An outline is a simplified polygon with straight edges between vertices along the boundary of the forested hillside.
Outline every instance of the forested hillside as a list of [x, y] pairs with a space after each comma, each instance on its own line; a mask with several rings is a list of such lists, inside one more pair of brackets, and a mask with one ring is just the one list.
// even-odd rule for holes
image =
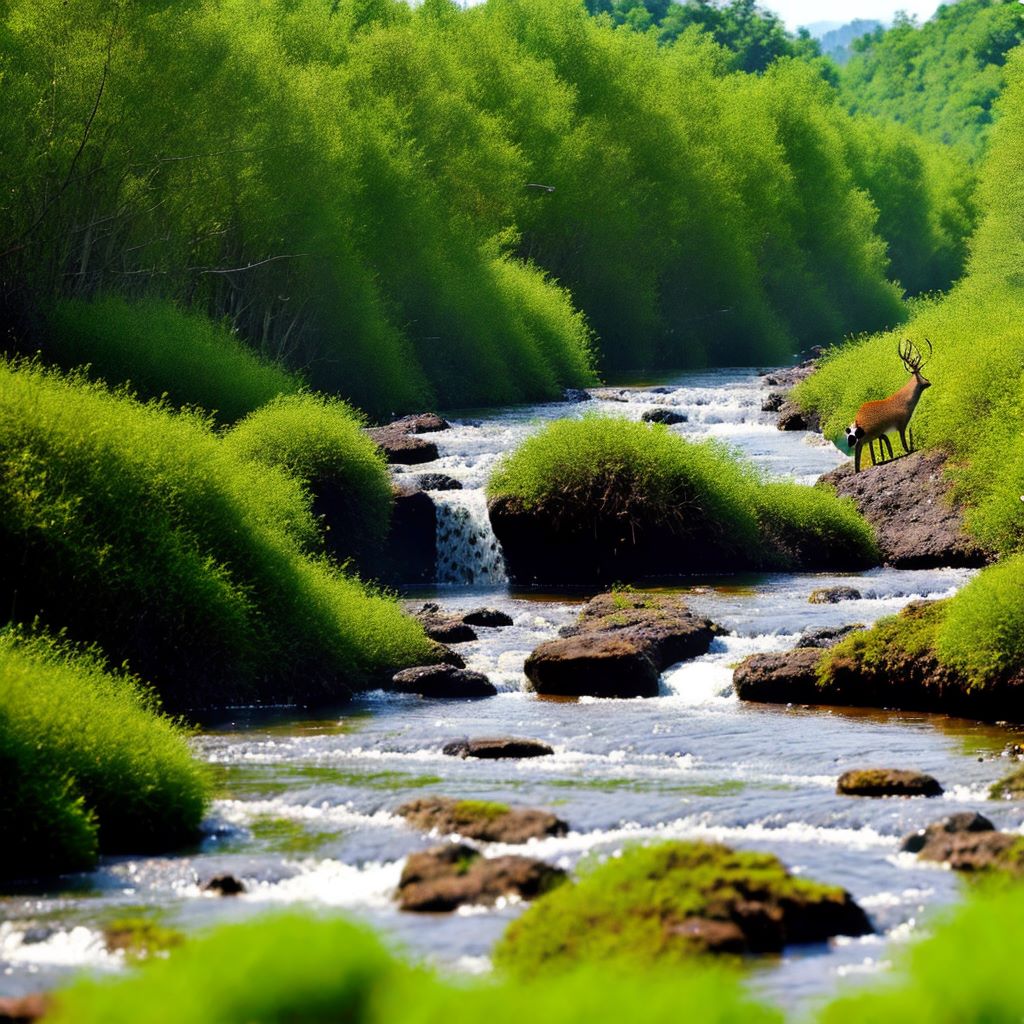
[[[166, 325], [189, 310], [211, 318], [256, 351], [378, 416], [410, 408], [540, 398], [603, 373], [646, 367], [781, 361], [808, 344], [899, 322], [902, 292], [945, 287], [958, 275], [971, 218], [971, 180], [961, 163], [896, 126], [848, 117], [815, 61], [790, 58], [792, 39], [752, 63], [743, 36], [776, 38], [778, 23], [745, 4], [698, 8], [722, 23], [666, 36], [663, 28], [696, 8], [666, 9], [661, 32], [622, 31], [611, 16], [592, 17], [578, 0], [495, 0], [463, 12], [446, 0], [429, 0], [414, 10], [398, 0], [328, 5], [316, 0], [257, 4], [236, 0], [138, 5], [116, 0], [14, 0], [0, 22], [0, 126], [6, 155], [0, 170], [0, 295], [15, 347], [124, 380], [108, 336], [95, 357], [96, 324], [83, 302], [112, 294], [151, 302], [143, 311], [109, 304], [102, 322], [158, 368], [174, 333]], [[155, 368], [148, 389], [175, 392], [172, 368], [162, 386]]]
[[1004, 67], [1008, 52], [1024, 40], [1024, 8], [1015, 0], [964, 0], [941, 6], [934, 17], [920, 26], [904, 16], [889, 30], [880, 29], [853, 42], [854, 55], [841, 74], [842, 90], [853, 111], [870, 113], [906, 124], [924, 135], [950, 145], [957, 145], [976, 157], [981, 151], [993, 119], [993, 106], [1005, 83]]

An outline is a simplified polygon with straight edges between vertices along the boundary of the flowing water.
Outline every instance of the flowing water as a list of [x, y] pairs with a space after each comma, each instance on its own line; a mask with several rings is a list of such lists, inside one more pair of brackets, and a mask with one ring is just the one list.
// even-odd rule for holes
[[[759, 408], [767, 390], [753, 371], [720, 371], [684, 376], [656, 388], [598, 389], [599, 401], [476, 412], [435, 436], [442, 458], [425, 468], [460, 479], [465, 489], [433, 493], [438, 503], [439, 585], [409, 594], [455, 611], [484, 605], [505, 610], [515, 622], [506, 628], [478, 627], [479, 640], [459, 646], [471, 667], [486, 672], [500, 692], [486, 701], [460, 702], [371, 694], [342, 708], [309, 716], [290, 708], [236, 711], [211, 724], [196, 740], [198, 752], [214, 766], [221, 786], [201, 848], [179, 857], [107, 859], [95, 873], [0, 899], [0, 996], [51, 987], [74, 969], [119, 969], [120, 955], [106, 952], [98, 929], [113, 918], [160, 912], [164, 923], [187, 931], [285, 906], [351, 914], [369, 922], [411, 954], [453, 970], [486, 971], [490, 947], [521, 908], [513, 904], [446, 915], [401, 914], [391, 899], [406, 855], [437, 841], [410, 828], [392, 812], [404, 800], [430, 793], [552, 808], [572, 826], [567, 836], [486, 853], [525, 852], [571, 868], [585, 855], [611, 853], [627, 842], [663, 837], [704, 838], [775, 853], [794, 871], [848, 888], [873, 918], [877, 935], [796, 950], [754, 968], [754, 988], [785, 1006], [803, 1006], [876, 974], [937, 910], [959, 898], [960, 885], [952, 873], [897, 853], [900, 836], [954, 810], [980, 809], [1001, 828], [1022, 830], [1024, 807], [986, 801], [986, 787], [1007, 771], [1006, 745], [1021, 739], [1021, 731], [920, 714], [743, 705], [731, 693], [731, 665], [750, 652], [786, 650], [806, 627], [870, 622], [916, 598], [951, 594], [971, 576], [969, 570], [875, 571], [852, 575], [774, 574], [679, 580], [693, 607], [729, 629], [706, 656], [666, 671], [657, 699], [548, 701], [523, 692], [522, 661], [533, 648], [573, 619], [585, 594], [510, 592], [483, 503], [483, 485], [497, 458], [550, 419], [606, 411], [636, 419], [655, 405], [685, 413], [688, 422], [670, 428], [688, 437], [714, 437], [734, 446], [772, 474], [810, 482], [843, 459], [834, 447], [810, 435], [778, 432]], [[835, 779], [845, 769], [873, 765], [916, 768], [938, 776], [947, 793], [936, 800], [856, 800], [835, 795]], [[458, 760], [440, 754], [443, 743], [465, 735], [528, 736], [550, 742], [556, 755], [519, 762]], [[243, 879], [250, 892], [234, 900], [203, 895], [199, 882], [225, 870]], [[808, 604], [812, 588], [853, 582], [863, 598], [834, 605]]]

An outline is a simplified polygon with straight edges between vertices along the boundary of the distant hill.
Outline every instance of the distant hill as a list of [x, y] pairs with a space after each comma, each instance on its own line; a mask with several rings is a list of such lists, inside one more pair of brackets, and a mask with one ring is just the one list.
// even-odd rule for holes
[[812, 38], [819, 39], [827, 33], [842, 27], [842, 23], [835, 21], [818, 21], [806, 25], [802, 27], [807, 29]]
[[878, 20], [856, 19], [847, 24], [828, 30], [817, 36], [823, 55], [830, 57], [838, 64], [843, 65], [848, 61], [851, 55], [850, 45], [855, 40], [871, 33], [884, 26]]

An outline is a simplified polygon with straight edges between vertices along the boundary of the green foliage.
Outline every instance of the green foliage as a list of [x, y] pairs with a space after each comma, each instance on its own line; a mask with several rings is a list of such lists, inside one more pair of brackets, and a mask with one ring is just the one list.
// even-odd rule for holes
[[860, 987], [824, 1008], [817, 1019], [823, 1024], [887, 1024], [895, 1020], [918, 1024], [1009, 1024], [1019, 1019], [1024, 990], [1014, 942], [1007, 941], [1024, 909], [1024, 888], [1001, 886], [975, 896], [964, 906], [946, 914], [925, 940], [914, 943], [896, 964], [893, 982], [868, 988]]
[[92, 384], [27, 365], [0, 364], [0, 558], [6, 570], [0, 582], [3, 605], [17, 621], [30, 622], [35, 616], [85, 642], [98, 642], [116, 664], [124, 660], [156, 686], [167, 705], [175, 708], [261, 699], [341, 697], [385, 669], [433, 660], [433, 645], [395, 603], [303, 551], [319, 543], [307, 496], [297, 481], [282, 471], [244, 461], [196, 414], [173, 414], [161, 405], [145, 405]]
[[961, 0], [940, 6], [934, 17], [920, 26], [907, 17], [899, 18], [890, 30], [880, 29], [853, 42], [854, 55], [841, 73], [841, 91], [852, 109], [903, 123], [945, 145], [960, 145], [967, 153], [980, 154], [993, 119], [993, 106], [1005, 83], [1004, 66], [1008, 52], [1024, 40], [1024, 16], [1015, 0]]
[[0, 876], [5, 878], [86, 869], [94, 864], [96, 852], [160, 852], [196, 839], [209, 788], [205, 770], [191, 756], [183, 729], [157, 711], [156, 702], [135, 677], [110, 672], [96, 655], [78, 654], [44, 636], [29, 637], [10, 629], [0, 632], [0, 811], [11, 826], [0, 851]]
[[488, 497], [513, 496], [527, 508], [542, 506], [556, 519], [610, 519], [637, 527], [666, 527], [686, 536], [698, 532], [708, 543], [710, 537], [751, 564], [782, 568], [838, 551], [853, 562], [871, 560], [876, 553], [871, 530], [849, 501], [841, 500], [829, 491], [785, 483], [765, 483], [755, 469], [715, 442], [689, 442], [663, 426], [592, 416], [577, 420], [558, 420], [529, 438], [497, 466], [488, 483]]
[[498, 1024], [515, 1024], [527, 1017], [539, 1024], [590, 1024], [625, 1019], [642, 1004], [644, 1019], [655, 1024], [672, 1024], [682, 1016], [698, 1024], [780, 1024], [781, 1013], [754, 1002], [731, 973], [708, 966], [699, 970], [687, 965], [669, 972], [637, 976], [588, 969], [565, 977], [529, 982], [446, 982], [391, 957], [372, 933], [342, 920], [279, 916], [221, 928], [122, 978], [82, 982], [63, 992], [51, 1015], [55, 1024], [170, 1024], [186, 1019], [192, 1024], [374, 1024], [442, 1024], [464, 1014]]
[[671, 841], [645, 847], [633, 846], [614, 857], [583, 870], [577, 883], [563, 885], [535, 900], [523, 915], [511, 923], [494, 951], [495, 966], [521, 977], [563, 971], [581, 963], [618, 962], [634, 968], [680, 964], [700, 951], [700, 942], [679, 927], [688, 919], [728, 920], [728, 904], [738, 898], [767, 898], [776, 903], [842, 898], [842, 890], [792, 877], [778, 859], [770, 854], [733, 851], [720, 845]]
[[306, 394], [280, 398], [246, 417], [224, 436], [224, 445], [242, 460], [285, 470], [313, 492], [330, 515], [330, 548], [335, 555], [342, 558], [358, 555], [381, 544], [386, 536], [393, 500], [391, 482], [384, 456], [361, 428], [363, 419], [345, 403], [320, 396]]
[[128, 384], [146, 399], [166, 397], [176, 405], [195, 405], [215, 414], [220, 421], [234, 421], [277, 396], [298, 391], [299, 381], [280, 367], [258, 357], [229, 332], [196, 313], [185, 312], [164, 301], [148, 300], [130, 303], [113, 295], [90, 301], [68, 300], [58, 303], [48, 321], [48, 349], [66, 369], [89, 363], [91, 373], [113, 385]]

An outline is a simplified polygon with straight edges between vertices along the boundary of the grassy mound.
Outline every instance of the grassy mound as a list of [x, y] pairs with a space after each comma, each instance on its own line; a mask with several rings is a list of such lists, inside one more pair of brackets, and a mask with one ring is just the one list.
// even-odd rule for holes
[[361, 428], [361, 418], [347, 403], [309, 394], [281, 397], [244, 418], [224, 438], [226, 446], [243, 460], [286, 470], [309, 488], [314, 497], [314, 511], [323, 516], [328, 546], [334, 556], [345, 559], [382, 544], [386, 535], [394, 498], [385, 458]]
[[173, 414], [161, 405], [144, 405], [95, 385], [30, 366], [0, 363], [0, 561], [11, 570], [0, 576], [0, 601], [16, 621], [31, 622], [35, 617], [83, 642], [98, 642], [115, 664], [125, 660], [158, 689], [167, 706], [177, 708], [237, 701], [331, 698], [367, 684], [381, 671], [432, 660], [434, 649], [419, 625], [402, 614], [396, 603], [304, 552], [320, 543], [302, 485], [284, 472], [240, 459], [197, 414]]
[[[595, 561], [612, 549], [641, 552], [647, 542], [652, 551], [638, 554], [639, 567], [669, 572], [700, 568], [856, 567], [870, 564], [876, 556], [871, 530], [851, 503], [827, 491], [785, 483], [766, 483], [755, 469], [715, 442], [690, 443], [662, 426], [598, 417], [580, 419], [556, 421], [528, 439], [499, 465], [488, 484], [489, 499], [542, 522], [580, 545], [583, 558], [591, 548]], [[499, 529], [508, 557], [516, 558]]]
[[110, 673], [97, 657], [72, 653], [44, 637], [26, 639], [11, 629], [0, 634], [0, 815], [10, 826], [0, 847], [0, 879], [90, 868], [99, 852], [159, 852], [196, 839], [209, 784], [204, 768], [192, 758], [182, 729], [158, 712], [154, 698], [131, 676]]
[[192, 1024], [381, 1024], [413, 1021], [434, 1024], [464, 1016], [506, 1024], [527, 1019], [543, 1024], [599, 1024], [627, 1019], [642, 1005], [645, 1022], [671, 1024], [683, 1018], [699, 1024], [780, 1024], [781, 1013], [755, 1003], [731, 975], [719, 969], [685, 970], [640, 978], [590, 971], [567, 977], [530, 983], [446, 984], [425, 971], [412, 969], [386, 953], [373, 933], [343, 921], [283, 916], [221, 928], [209, 937], [191, 942], [129, 976], [101, 981], [84, 981], [59, 995], [52, 1024], [174, 1024], [185, 1019]]
[[278, 396], [296, 392], [301, 384], [296, 377], [275, 363], [260, 358], [236, 336], [199, 313], [183, 311], [170, 302], [152, 299], [130, 302], [112, 295], [91, 301], [72, 300], [59, 302], [49, 319], [53, 356], [66, 368], [89, 364], [91, 374], [115, 385], [128, 383], [141, 395], [150, 399], [165, 396], [176, 405], [194, 405], [216, 414], [218, 420], [231, 422]]
[[495, 965], [523, 977], [585, 963], [616, 961], [636, 967], [677, 964], [698, 953], [710, 951], [737, 953], [777, 951], [789, 942], [820, 941], [833, 934], [862, 934], [871, 929], [862, 913], [843, 890], [792, 877], [773, 854], [735, 852], [724, 846], [689, 842], [667, 842], [647, 847], [635, 847], [584, 872], [577, 884], [565, 884], [535, 901], [524, 914], [509, 926], [494, 952]]

